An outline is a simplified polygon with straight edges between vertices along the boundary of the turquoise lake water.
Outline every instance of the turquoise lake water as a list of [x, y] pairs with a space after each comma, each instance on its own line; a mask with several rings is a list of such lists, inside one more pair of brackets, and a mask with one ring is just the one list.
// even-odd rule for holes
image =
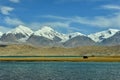
[[120, 80], [120, 63], [118, 62], [112, 62], [114, 63], [109, 62], [105, 63], [97, 62], [0, 62], [0, 80]]

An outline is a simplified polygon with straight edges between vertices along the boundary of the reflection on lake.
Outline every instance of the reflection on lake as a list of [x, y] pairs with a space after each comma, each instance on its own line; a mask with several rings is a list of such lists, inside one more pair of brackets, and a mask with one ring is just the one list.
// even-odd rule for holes
[[0, 62], [0, 80], [119, 80], [120, 78], [120, 63], [118, 62], [112, 63], [108, 62], [103, 63], [89, 62]]

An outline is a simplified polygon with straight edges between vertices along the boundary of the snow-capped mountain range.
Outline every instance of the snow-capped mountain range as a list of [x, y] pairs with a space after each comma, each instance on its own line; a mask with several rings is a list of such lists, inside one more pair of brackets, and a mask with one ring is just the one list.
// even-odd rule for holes
[[[118, 33], [119, 31], [120, 33], [120, 30], [114, 29], [109, 29], [105, 31], [98, 32], [93, 34], [87, 35], [83, 34], [79, 32], [72, 33], [66, 34], [60, 33], [56, 31], [50, 27], [48, 26], [44, 26], [40, 29], [36, 31], [33, 31], [29, 28], [25, 26], [21, 25], [19, 25], [19, 26], [5, 33], [0, 32], [0, 41], [5, 42], [16, 42], [17, 44], [17, 42], [21, 43], [19, 42], [23, 43], [21, 42], [27, 43], [31, 43], [32, 40], [32, 44], [37, 43], [35, 44], [42, 45], [40, 44], [44, 42], [46, 45], [50, 43], [51, 44], [57, 45], [55, 44], [61, 44], [63, 45], [67, 43], [67, 46], [69, 46], [70, 43], [71, 44], [75, 46], [77, 43], [78, 46], [80, 45], [82, 44], [80, 43], [84, 43], [85, 45], [89, 44], [88, 45], [92, 43], [103, 43], [101, 42], [112, 37]], [[116, 41], [120, 42], [118, 38], [117, 38], [118, 40]], [[78, 45], [77, 42], [78, 43], [80, 44]], [[69, 41], [69, 45], [68, 42]], [[120, 35], [119, 36], [120, 38]], [[85, 44], [86, 43], [88, 44]]]

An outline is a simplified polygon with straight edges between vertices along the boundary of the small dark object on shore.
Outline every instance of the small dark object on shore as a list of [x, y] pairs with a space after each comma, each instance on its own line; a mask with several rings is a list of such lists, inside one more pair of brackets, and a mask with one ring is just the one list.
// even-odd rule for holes
[[0, 45], [0, 47], [7, 47], [9, 45]]
[[83, 59], [88, 59], [88, 56], [83, 56]]

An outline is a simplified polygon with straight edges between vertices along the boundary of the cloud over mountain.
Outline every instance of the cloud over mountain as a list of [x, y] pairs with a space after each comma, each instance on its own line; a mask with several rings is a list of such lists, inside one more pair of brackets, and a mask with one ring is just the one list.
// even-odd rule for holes
[[19, 0], [8, 0], [11, 2], [15, 3], [19, 3], [21, 1]]
[[10, 12], [14, 10], [14, 8], [7, 6], [0, 6], [0, 12], [4, 15], [10, 15]]

